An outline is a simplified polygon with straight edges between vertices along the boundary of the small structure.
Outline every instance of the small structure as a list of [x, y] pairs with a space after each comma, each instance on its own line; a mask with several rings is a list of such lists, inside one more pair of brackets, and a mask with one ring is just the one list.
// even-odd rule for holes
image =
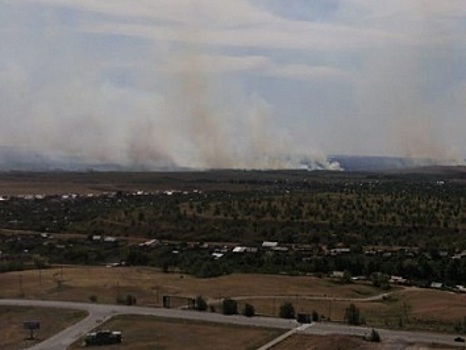
[[278, 242], [274, 241], [263, 241], [262, 246], [263, 249], [270, 249], [274, 248], [278, 246]]
[[[179, 296], [173, 295], [164, 295], [162, 301], [163, 299], [163, 307], [165, 308], [178, 307], [190, 309], [194, 309], [195, 307], [195, 299], [190, 297]], [[173, 301], [174, 303], [176, 305], [173, 305]]]
[[331, 277], [336, 278], [344, 278], [345, 276], [345, 275], [344, 271], [332, 271]]
[[311, 315], [306, 313], [298, 313], [296, 318], [298, 323], [305, 324], [310, 324], [312, 322], [311, 317]]
[[244, 253], [246, 251], [246, 247], [242, 246], [237, 246], [233, 248], [232, 252], [235, 253]]

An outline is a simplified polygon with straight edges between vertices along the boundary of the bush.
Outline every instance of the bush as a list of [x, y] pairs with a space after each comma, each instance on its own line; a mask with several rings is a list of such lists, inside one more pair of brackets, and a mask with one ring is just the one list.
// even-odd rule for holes
[[366, 339], [369, 341], [374, 342], [380, 342], [381, 340], [381, 338], [378, 332], [374, 329], [373, 328], [370, 334]]
[[295, 318], [295, 310], [293, 305], [289, 302], [286, 302], [280, 306], [279, 316], [282, 318], [291, 319]]
[[90, 301], [94, 303], [98, 301], [98, 299], [97, 295], [90, 295], [89, 298]]
[[362, 324], [361, 319], [360, 311], [352, 302], [349, 307], [345, 309], [345, 321], [352, 325], [358, 325]]
[[126, 305], [136, 305], [137, 301], [137, 300], [133, 295], [129, 294], [126, 297]]
[[230, 298], [225, 298], [222, 303], [222, 311], [224, 315], [233, 315], [238, 313], [237, 308], [237, 302], [234, 300]]
[[251, 317], [255, 316], [255, 310], [254, 306], [248, 303], [247, 302], [244, 306], [242, 313], [243, 315], [247, 317]]
[[199, 311], [206, 311], [208, 307], [207, 303], [203, 298], [202, 296], [197, 296], [195, 300], [195, 309]]

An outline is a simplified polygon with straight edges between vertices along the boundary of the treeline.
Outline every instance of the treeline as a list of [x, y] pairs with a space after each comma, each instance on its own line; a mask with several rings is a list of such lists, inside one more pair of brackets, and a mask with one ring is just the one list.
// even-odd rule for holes
[[338, 179], [330, 180], [273, 183], [259, 191], [255, 189], [231, 192], [226, 191], [173, 193], [173, 195], [157, 194], [138, 196], [121, 193], [111, 196], [85, 197], [63, 200], [59, 196], [38, 200], [12, 199], [0, 202], [0, 222], [2, 228], [43, 232], [67, 232], [87, 234], [104, 234], [120, 236], [134, 236], [183, 241], [238, 241], [246, 243], [256, 243], [266, 240], [274, 240], [286, 243], [315, 243], [334, 245], [339, 243], [361, 245], [367, 244], [437, 246], [443, 249], [457, 248], [466, 250], [466, 240], [462, 233], [466, 227], [466, 187], [460, 183], [454, 182], [448, 183], [362, 179], [342, 181]]
[[[267, 240], [289, 245], [300, 244], [314, 247], [312, 252], [306, 255], [292, 250], [286, 253], [228, 254], [218, 260], [212, 260], [211, 251], [189, 250], [184, 247], [160, 247], [152, 251], [144, 251], [118, 244], [98, 244], [80, 239], [67, 240], [64, 244], [45, 244], [31, 240], [4, 239], [0, 243], [0, 250], [10, 254], [21, 254], [26, 251], [46, 257], [53, 262], [96, 264], [111, 261], [126, 261], [131, 264], [158, 266], [166, 270], [177, 269], [203, 277], [234, 272], [299, 273], [328, 273], [335, 270], [345, 270], [352, 276], [369, 276], [376, 272], [422, 281], [435, 280], [458, 283], [466, 280], [464, 259], [452, 259], [454, 254], [466, 250], [466, 187], [461, 181], [442, 181], [434, 177], [401, 177], [352, 174], [291, 172], [266, 173], [262, 179], [259, 172], [237, 179], [225, 177], [215, 183], [215, 189], [208, 191], [173, 191], [138, 195], [120, 192], [96, 197], [78, 196], [54, 196], [42, 198], [11, 198], [0, 202], [0, 228], [56, 233], [79, 233], [86, 237], [94, 235], [104, 235], [178, 241], [215, 242], [235, 242], [242, 245], [259, 246], [261, 242]], [[364, 251], [367, 246], [399, 246], [416, 248], [416, 254], [366, 255]], [[322, 250], [341, 246], [348, 247], [352, 251], [349, 255], [327, 256]]]

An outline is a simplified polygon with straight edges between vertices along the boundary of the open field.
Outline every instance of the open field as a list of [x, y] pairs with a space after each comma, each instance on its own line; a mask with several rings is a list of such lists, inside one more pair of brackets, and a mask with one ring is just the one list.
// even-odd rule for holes
[[[27, 348], [55, 334], [80, 320], [86, 316], [86, 312], [77, 310], [52, 309], [31, 307], [20, 307], [0, 306], [0, 349], [5, 350], [15, 350]], [[40, 322], [40, 329], [36, 334], [35, 340], [28, 340], [29, 332], [23, 329], [23, 321], [35, 320]]]
[[322, 336], [308, 335], [294, 335], [286, 339], [282, 342], [272, 348], [274, 350], [292, 350], [296, 349], [307, 350], [370, 350], [389, 349], [381, 344], [369, 343], [358, 337], [339, 335]]
[[[101, 325], [98, 329], [123, 330], [123, 341], [121, 345], [115, 346], [100, 346], [99, 349], [112, 348], [138, 350], [161, 349], [188, 349], [196, 350], [211, 349], [238, 350], [255, 349], [280, 335], [283, 331], [279, 330], [254, 327], [246, 327], [199, 322], [164, 319], [151, 316], [139, 316], [126, 315], [115, 317]], [[69, 348], [76, 349], [82, 348], [83, 338]]]
[[[247, 297], [239, 301], [239, 311], [246, 302], [253, 304], [258, 314], [277, 316], [281, 304], [285, 301], [293, 302], [296, 312], [311, 313], [314, 309], [321, 315], [334, 321], [343, 321], [345, 310], [351, 301], [338, 301], [331, 298], [347, 298], [358, 299], [378, 295], [381, 291], [367, 284], [337, 284], [325, 279], [307, 276], [291, 276], [248, 274], [235, 274], [207, 279], [201, 279], [177, 273], [162, 273], [157, 269], [146, 267], [119, 267], [115, 268], [97, 267], [64, 267], [41, 270], [33, 270], [0, 274], [1, 297], [23, 297], [33, 299], [81, 301], [89, 301], [93, 295], [98, 303], [115, 303], [117, 296], [125, 297], [130, 294], [136, 297], [138, 305], [161, 306], [163, 295], [195, 297], [201, 295], [208, 301], [214, 301], [226, 297]], [[406, 288], [399, 290], [392, 290], [391, 296], [383, 300], [371, 301], [352, 301], [360, 310], [368, 324], [380, 327], [437, 330], [450, 332], [454, 330], [455, 323], [462, 320], [466, 314], [466, 295], [425, 289]], [[302, 296], [329, 298], [331, 300], [304, 300]], [[260, 296], [278, 296], [268, 299], [259, 299]]]
[[115, 268], [97, 267], [65, 267], [40, 270], [33, 270], [0, 274], [0, 283], [3, 287], [0, 293], [1, 297], [17, 297], [36, 298], [53, 300], [88, 301], [91, 295], [97, 296], [99, 302], [108, 303], [114, 303], [117, 295], [133, 294], [137, 299], [139, 305], [161, 305], [163, 295], [174, 295], [195, 297], [201, 295], [206, 299], [219, 299], [224, 297], [273, 295], [289, 295], [328, 296], [354, 298], [371, 296], [380, 293], [377, 289], [369, 285], [361, 284], [342, 285], [333, 283], [327, 280], [308, 276], [291, 276], [248, 274], [236, 274], [206, 279], [202, 279], [177, 273], [162, 273], [157, 269], [146, 267], [119, 267]]
[[426, 344], [411, 344], [400, 341], [382, 341], [382, 343], [372, 343], [365, 341], [358, 337], [339, 335], [320, 336], [310, 335], [304, 335], [298, 334], [290, 337], [271, 349], [276, 350], [292, 350], [296, 349], [307, 350], [435, 350], [447, 350], [458, 349], [458, 347], [441, 346]]
[[[246, 171], [224, 170], [222, 171], [162, 172], [40, 172], [0, 172], [0, 195], [10, 195], [41, 194], [52, 195], [69, 193], [84, 194], [92, 193], [97, 194], [120, 191], [132, 191], [139, 190], [150, 191], [175, 189], [184, 190], [198, 189], [205, 190], [221, 189], [226, 190], [242, 190], [251, 188], [251, 185], [242, 183], [259, 178], [264, 181], [270, 181], [278, 179], [287, 179], [303, 174], [303, 171], [271, 171], [267, 172], [257, 171]], [[326, 172], [321, 172], [314, 175], [325, 176]], [[233, 179], [238, 180], [233, 183], [229, 180]]]

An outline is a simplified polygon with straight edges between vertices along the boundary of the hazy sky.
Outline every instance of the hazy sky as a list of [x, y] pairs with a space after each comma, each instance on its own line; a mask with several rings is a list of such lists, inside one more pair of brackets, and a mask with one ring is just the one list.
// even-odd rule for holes
[[94, 0], [0, 0], [0, 146], [57, 157], [72, 157], [93, 162], [112, 162], [126, 165], [210, 167], [280, 167], [292, 165], [299, 156], [319, 160], [330, 154], [413, 156], [456, 159], [466, 157], [466, 7], [463, 0]]

